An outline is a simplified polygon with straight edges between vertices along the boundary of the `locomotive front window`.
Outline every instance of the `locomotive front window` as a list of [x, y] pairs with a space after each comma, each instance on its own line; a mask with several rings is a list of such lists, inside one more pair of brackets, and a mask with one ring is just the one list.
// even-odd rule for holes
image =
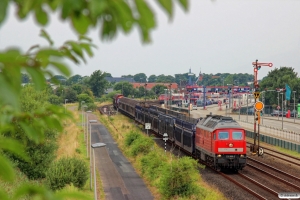
[[229, 139], [229, 133], [227, 132], [219, 132], [218, 135], [219, 140], [225, 140]]
[[233, 140], [239, 140], [243, 139], [243, 135], [242, 132], [232, 132], [232, 136]]

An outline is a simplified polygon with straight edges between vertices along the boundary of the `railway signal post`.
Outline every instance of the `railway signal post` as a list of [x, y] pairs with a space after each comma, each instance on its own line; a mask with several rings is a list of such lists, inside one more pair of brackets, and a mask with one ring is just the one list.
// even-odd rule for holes
[[[274, 65], [271, 63], [258, 63], [258, 60], [254, 61], [256, 62], [252, 62], [252, 64], [254, 68], [254, 93], [255, 101], [254, 108], [256, 111], [256, 113], [254, 117], [254, 144], [250, 146], [250, 150], [252, 153], [254, 155], [258, 153], [258, 157], [259, 156], [263, 155], [263, 149], [259, 147], [259, 129], [260, 123], [261, 111], [263, 110], [264, 106], [263, 102], [260, 102], [259, 99], [260, 94], [259, 89], [258, 78], [258, 70], [262, 69], [261, 68], [261, 66], [266, 66], [271, 67]], [[257, 124], [257, 133], [256, 130], [256, 122]], [[256, 140], [258, 140], [258, 144], [256, 144]]]

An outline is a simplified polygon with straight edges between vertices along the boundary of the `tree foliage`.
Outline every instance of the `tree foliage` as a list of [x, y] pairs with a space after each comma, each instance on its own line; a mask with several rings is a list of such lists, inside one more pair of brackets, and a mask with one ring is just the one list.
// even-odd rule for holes
[[[129, 1], [117, 0], [113, 1], [109, 0], [104, 0], [100, 1], [96, 0], [84, 1], [57, 0], [53, 1], [43, 0], [38, 1], [32, 0], [21, 1], [9, 0], [2, 0], [0, 3], [0, 26], [6, 18], [8, 9], [10, 4], [17, 7], [17, 16], [21, 19], [25, 19], [28, 15], [32, 14], [35, 18], [38, 25], [43, 26], [48, 25], [50, 12], [59, 12], [61, 19], [70, 22], [79, 37], [79, 41], [67, 41], [61, 46], [57, 48], [53, 46], [54, 42], [46, 31], [42, 30], [40, 36], [46, 39], [49, 43], [48, 47], [33, 46], [25, 53], [15, 48], [9, 48], [4, 51], [0, 51], [0, 93], [6, 95], [0, 95], [1, 114], [0, 123], [0, 148], [24, 159], [29, 160], [25, 153], [26, 150], [16, 137], [13, 137], [16, 133], [22, 131], [29, 141], [35, 144], [43, 144], [47, 130], [54, 129], [58, 131], [62, 131], [61, 121], [69, 115], [64, 114], [64, 109], [47, 103], [46, 107], [39, 107], [34, 110], [29, 110], [25, 111], [21, 109], [21, 85], [22, 77], [21, 72], [28, 74], [36, 90], [41, 90], [45, 88], [46, 84], [46, 77], [52, 79], [54, 76], [52, 71], [59, 71], [62, 76], [69, 77], [71, 73], [68, 66], [62, 61], [67, 59], [77, 64], [81, 62], [86, 62], [86, 55], [93, 56], [92, 49], [93, 45], [90, 39], [84, 35], [89, 29], [100, 25], [101, 29], [101, 39], [111, 39], [115, 37], [117, 32], [121, 31], [128, 33], [135, 27], [139, 28], [143, 42], [150, 42], [150, 31], [154, 29], [156, 25], [154, 12], [147, 1], [141, 0]], [[65, 194], [58, 192], [54, 194], [42, 187], [24, 184], [13, 195], [13, 199], [19, 199], [25, 196], [31, 199], [63, 199], [68, 196], [70, 198], [83, 199], [84, 195], [67, 193]], [[0, 179], [3, 181], [12, 181], [14, 176], [12, 163], [0, 153]], [[157, 2], [166, 12], [168, 16], [172, 17], [174, 4], [172, 0], [164, 1], [158, 0]], [[187, 0], [178, 0], [179, 3], [186, 11], [188, 6]], [[8, 195], [0, 188], [0, 199], [4, 200], [8, 199]], [[88, 77], [82, 80], [84, 84], [97, 82], [89, 81]], [[102, 90], [98, 88], [95, 95], [103, 94]]]
[[143, 83], [147, 82], [147, 77], [145, 73], [137, 73], [139, 74], [135, 74], [133, 77], [136, 83], [137, 82], [141, 82], [139, 83], [145, 82]]
[[91, 76], [90, 75], [89, 85], [94, 95], [94, 96], [99, 97], [104, 94], [106, 89], [107, 89], [107, 85], [108, 83], [106, 79], [105, 78], [106, 73], [104, 71], [104, 73], [100, 70], [95, 70]]
[[[278, 103], [278, 95], [277, 91], [269, 92], [266, 90], [276, 90], [276, 88], [285, 88], [285, 84], [289, 85], [292, 91], [296, 91], [296, 102], [299, 102], [300, 83], [300, 79], [297, 74], [292, 67], [280, 67], [270, 71], [266, 77], [259, 83], [260, 89], [261, 91], [265, 91], [265, 103], [268, 105], [277, 105]], [[294, 96], [291, 96], [291, 101], [294, 102], [293, 100]], [[285, 100], [285, 96], [284, 94], [284, 98]], [[280, 101], [281, 103], [281, 98]]]

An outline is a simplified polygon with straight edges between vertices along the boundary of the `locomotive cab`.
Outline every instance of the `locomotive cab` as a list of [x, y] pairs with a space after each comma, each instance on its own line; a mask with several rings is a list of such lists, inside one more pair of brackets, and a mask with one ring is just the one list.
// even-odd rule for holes
[[214, 134], [213, 135], [215, 143], [215, 148], [214, 150], [216, 153], [215, 165], [219, 167], [220, 168], [227, 168], [242, 169], [246, 164], [246, 150], [245, 131], [242, 129], [219, 129], [221, 130], [216, 130]]

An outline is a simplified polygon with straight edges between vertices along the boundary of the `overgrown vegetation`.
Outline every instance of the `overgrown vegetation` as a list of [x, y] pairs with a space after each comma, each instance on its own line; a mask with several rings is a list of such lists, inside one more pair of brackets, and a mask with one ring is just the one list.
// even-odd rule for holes
[[80, 159], [74, 158], [69, 158], [65, 157], [67, 158], [62, 158], [57, 161], [53, 162], [46, 173], [46, 184], [53, 190], [59, 190], [63, 188], [68, 184], [72, 184], [76, 187], [82, 189], [88, 179], [88, 169], [85, 162]]

